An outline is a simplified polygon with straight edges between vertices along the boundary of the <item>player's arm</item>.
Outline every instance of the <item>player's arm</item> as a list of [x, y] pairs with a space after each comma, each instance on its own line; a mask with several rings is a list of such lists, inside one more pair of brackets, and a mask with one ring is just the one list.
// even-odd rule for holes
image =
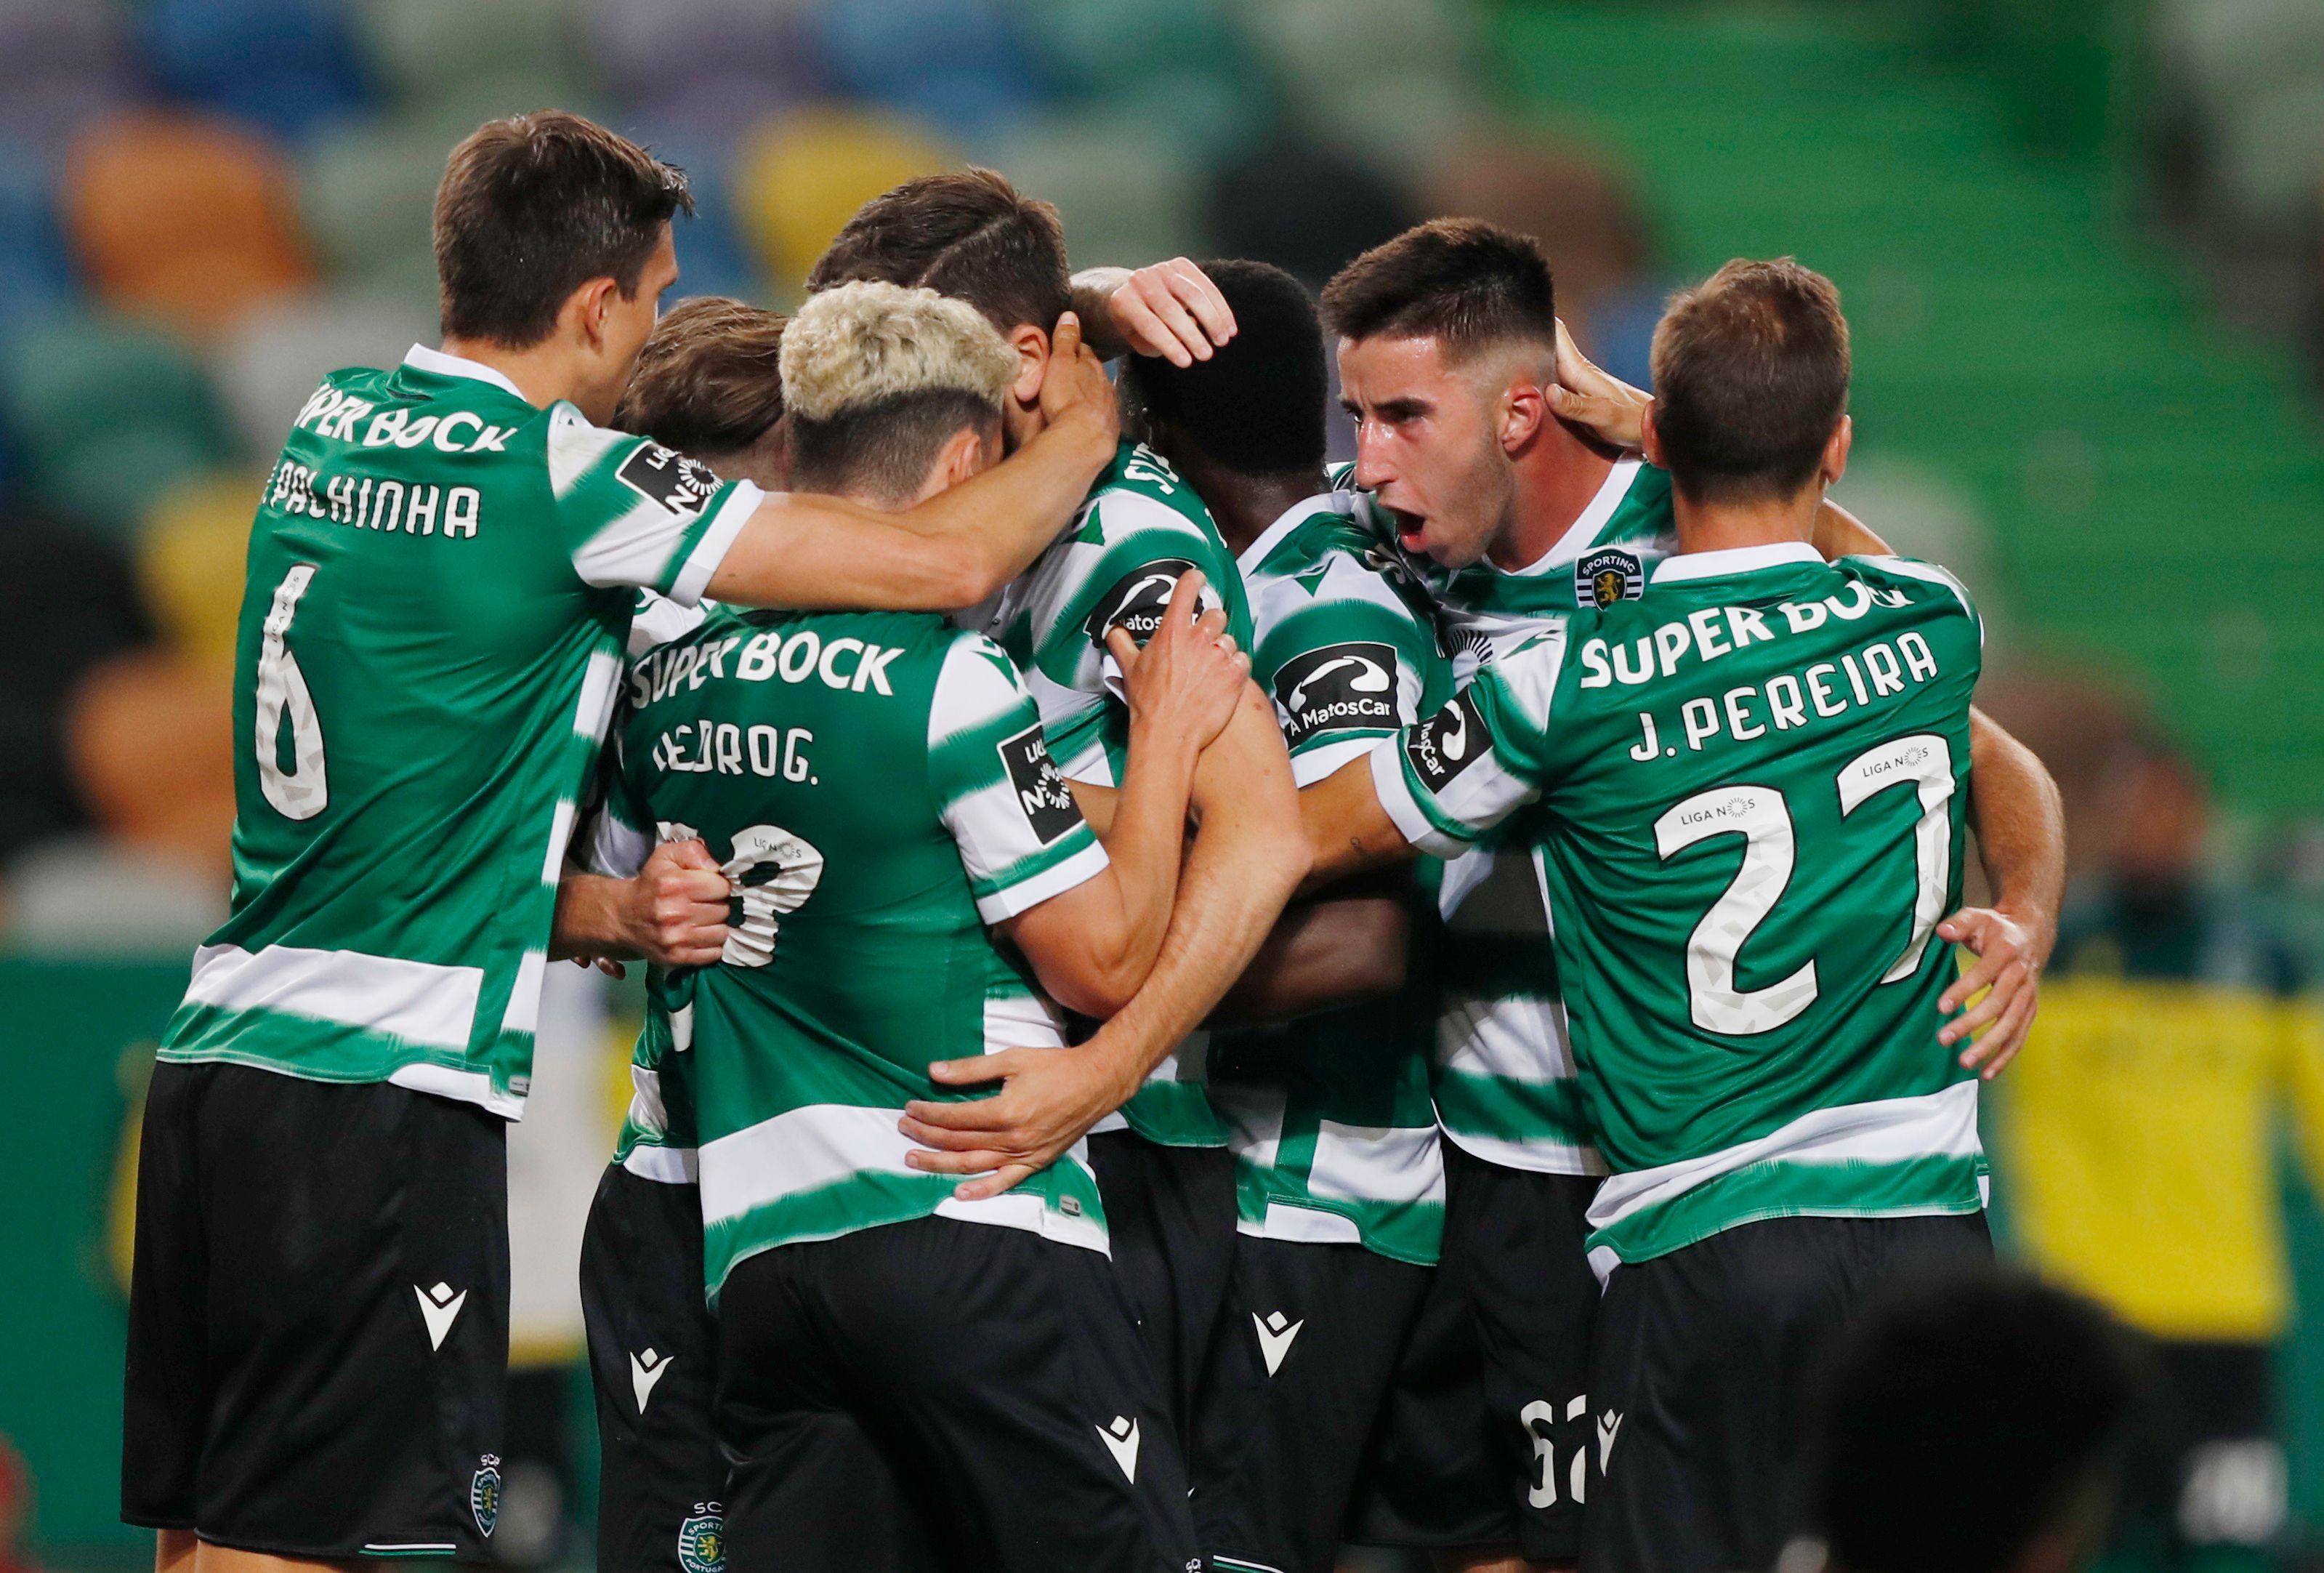
[[1967, 947], [1978, 959], [1941, 997], [1940, 1007], [1950, 1013], [1986, 991], [1968, 1011], [1941, 1030], [1940, 1042], [1962, 1045], [1960, 1061], [1990, 1081], [2022, 1049], [2037, 1008], [2039, 976], [2056, 941], [2065, 884], [2065, 829], [2061, 797], [2054, 781], [2033, 751], [1980, 712], [1971, 708], [1971, 810], [1979, 856], [1995, 897], [1991, 908], [1966, 908], [1938, 925], [1941, 938]]
[[701, 966], [716, 962], [725, 942], [730, 884], [698, 837], [654, 844], [650, 832], [638, 827], [651, 823], [633, 800], [621, 773], [618, 728], [613, 745], [602, 755], [599, 800], [576, 838], [576, 847], [558, 884], [549, 953], [550, 958], [611, 961], [639, 958], [666, 966]]
[[1128, 649], [1129, 760], [1120, 789], [1111, 792], [1106, 825], [1095, 828], [1111, 860], [1104, 873], [1037, 905], [1002, 925], [1054, 998], [1078, 1013], [1102, 1018], [1119, 1011], [1148, 979], [1167, 931], [1180, 870], [1183, 828], [1198, 755], [1228, 721], [1244, 689], [1249, 659], [1224, 639], [1224, 610], [1192, 616], [1202, 578], [1192, 570], [1181, 578], [1152, 645], [1157, 659], [1140, 662], [1134, 644]]
[[1251, 962], [1211, 1015], [1213, 1026], [1241, 1026], [1283, 1022], [1319, 1011], [1393, 995], [1406, 984], [1412, 937], [1410, 910], [1403, 894], [1410, 882], [1402, 870], [1386, 870], [1340, 884], [1317, 899], [1296, 901], [1286, 910]]
[[986, 472], [900, 513], [882, 514], [827, 495], [776, 493], [764, 498], [723, 552], [705, 592], [715, 599], [747, 606], [808, 609], [957, 610], [983, 601], [1027, 568], [1078, 508], [1090, 485], [1114, 455], [1119, 431], [1118, 405], [1100, 364], [1069, 315], [1058, 324], [1040, 394], [1047, 427], [1012, 457]]
[[1187, 861], [1162, 950], [1144, 987], [1088, 1041], [1069, 1050], [1019, 1050], [930, 1067], [936, 1079], [956, 1087], [1002, 1079], [1003, 1088], [989, 1099], [908, 1105], [902, 1129], [928, 1149], [909, 1153], [907, 1161], [924, 1170], [973, 1176], [955, 1189], [964, 1200], [999, 1194], [1054, 1161], [1105, 1114], [1127, 1100], [1155, 1065], [1207, 1015], [1259, 948], [1307, 867], [1307, 853], [1299, 831], [1296, 795], [1271, 703], [1246, 682], [1233, 716], [1197, 765], [1193, 798], [1202, 823]]
[[1180, 367], [1211, 358], [1213, 347], [1226, 344], [1237, 331], [1232, 311], [1215, 284], [1189, 260], [1180, 257], [1135, 270], [1110, 267], [1085, 269], [1072, 278], [1072, 305], [1087, 329], [1089, 344], [1108, 360], [1126, 352], [1163, 356]]
[[558, 883], [549, 954], [551, 959], [640, 959], [671, 967], [706, 966], [718, 961], [727, 935], [730, 885], [700, 840], [659, 845], [634, 875], [624, 877], [567, 869]]

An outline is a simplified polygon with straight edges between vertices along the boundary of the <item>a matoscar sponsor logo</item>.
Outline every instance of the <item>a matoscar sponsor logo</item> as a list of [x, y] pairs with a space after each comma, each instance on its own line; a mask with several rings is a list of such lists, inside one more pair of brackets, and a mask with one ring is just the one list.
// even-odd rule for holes
[[1275, 697], [1286, 719], [1288, 741], [1294, 746], [1322, 732], [1344, 729], [1392, 730], [1397, 726], [1395, 651], [1384, 643], [1349, 641], [1306, 652], [1285, 663], [1275, 678]]
[[1432, 792], [1441, 792], [1490, 746], [1484, 723], [1470, 689], [1464, 688], [1452, 702], [1409, 733], [1406, 745], [1406, 755], [1420, 781]]
[[[1160, 627], [1160, 621], [1179, 578], [1198, 565], [1180, 558], [1167, 558], [1148, 561], [1121, 577], [1095, 604], [1084, 624], [1084, 631], [1093, 643], [1102, 645], [1108, 632], [1116, 626], [1125, 629], [1141, 648]], [[1215, 591], [1206, 583], [1198, 600], [1204, 609], [1220, 605]]]

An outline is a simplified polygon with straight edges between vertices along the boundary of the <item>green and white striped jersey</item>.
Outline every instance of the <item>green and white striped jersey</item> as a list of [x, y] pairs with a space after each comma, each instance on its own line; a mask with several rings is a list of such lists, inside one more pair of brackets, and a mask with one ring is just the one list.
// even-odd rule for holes
[[[1231, 632], [1244, 649], [1250, 648], [1250, 619], [1236, 566], [1201, 500], [1160, 457], [1143, 445], [1124, 442], [1093, 487], [1074, 523], [999, 598], [987, 630], [1018, 663], [1036, 700], [1057, 766], [1068, 779], [1111, 786], [1119, 781], [1128, 743], [1128, 711], [1120, 698], [1120, 676], [1103, 643], [1111, 627], [1125, 627], [1141, 645], [1157, 627], [1177, 578], [1191, 567], [1205, 577], [1204, 608], [1225, 606]], [[1202, 1088], [1206, 1035], [1198, 1032], [1161, 1062], [1124, 1107], [1095, 1126], [1098, 1132], [1127, 1128], [1166, 1145], [1219, 1146], [1227, 1132]]]
[[[1213, 1040], [1210, 1086], [1236, 1155], [1240, 1231], [1286, 1240], [1359, 1244], [1395, 1260], [1433, 1264], [1442, 1238], [1444, 1184], [1428, 1073], [1434, 993], [1416, 969], [1398, 997], [1331, 1011], [1271, 1028], [1220, 1032]], [[1450, 692], [1449, 673], [1425, 597], [1352, 514], [1356, 499], [1343, 492], [1308, 498], [1284, 514], [1241, 555], [1240, 567], [1257, 634], [1251, 674], [1274, 700], [1300, 786], [1319, 781], [1443, 703]]]
[[1104, 1217], [1083, 1153], [1076, 1152], [1004, 1196], [970, 1204], [953, 1198], [954, 1179], [910, 1170], [898, 1122], [907, 1100], [974, 1096], [931, 1082], [927, 1064], [1005, 1047], [1062, 1046], [1064, 1020], [1019, 958], [986, 930], [1103, 872], [1107, 859], [1048, 756], [1036, 708], [1007, 656], [991, 641], [930, 615], [745, 612], [718, 607], [695, 630], [632, 665], [618, 756], [591, 860], [610, 873], [636, 867], [654, 841], [700, 836], [739, 889], [731, 936], [719, 966], [651, 976], [653, 1009], [632, 1070], [637, 1090], [619, 1157], [634, 1173], [684, 1180], [690, 1138], [706, 1224], [706, 1287], [713, 1299], [735, 1262], [764, 1249], [935, 1214], [1023, 1229], [1087, 1248], [1106, 1248]]
[[235, 686], [235, 822], [232, 914], [196, 953], [189, 988], [159, 1049], [166, 1061], [232, 1061], [322, 1081], [395, 1083], [521, 1115], [558, 880], [574, 819], [610, 718], [636, 587], [695, 601], [760, 496], [650, 441], [594, 427], [568, 403], [538, 410], [492, 368], [416, 346], [397, 369], [336, 371], [309, 398], [261, 495], [248, 551]]
[[1971, 1213], [1983, 1204], [1976, 1081], [1936, 1040], [1953, 959], [1932, 929], [1959, 899], [1969, 770], [1969, 707], [1981, 662], [1979, 624], [1965, 593], [1943, 570], [1892, 557], [1824, 563], [1803, 542], [1669, 558], [1644, 597], [1576, 614], [1490, 662], [1447, 707], [1371, 754], [1372, 777], [1388, 813], [1417, 846], [1450, 853], [1529, 802], [1546, 811], [1534, 824], [1587, 1115], [1612, 1173], [1591, 1207], [1591, 1259], [1602, 1274], [1759, 1217]]
[[[1445, 1134], [1479, 1157], [1520, 1170], [1581, 1174], [1605, 1172], [1583, 1115], [1566, 1031], [1536, 845], [1521, 813], [1446, 865], [1439, 894], [1446, 931], [1441, 958], [1435, 1100]], [[1548, 551], [1526, 568], [1508, 571], [1483, 560], [1455, 571], [1401, 551], [1387, 519], [1367, 513], [1381, 541], [1402, 557], [1433, 598], [1457, 686], [1472, 679], [1480, 666], [1579, 610], [1640, 594], [1648, 570], [1676, 546], [1668, 475], [1635, 458], [1618, 461], [1591, 503]]]

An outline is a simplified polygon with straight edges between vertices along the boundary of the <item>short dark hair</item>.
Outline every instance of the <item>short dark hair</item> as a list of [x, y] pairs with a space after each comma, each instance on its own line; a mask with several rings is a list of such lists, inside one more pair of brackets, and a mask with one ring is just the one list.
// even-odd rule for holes
[[779, 313], [727, 297], [709, 296], [687, 300], [663, 315], [641, 350], [613, 423], [695, 457], [730, 454], [749, 448], [765, 435], [784, 412], [779, 355], [787, 319]]
[[1325, 286], [1321, 301], [1323, 321], [1342, 338], [1359, 340], [1379, 337], [1434, 337], [1456, 358], [1486, 347], [1519, 340], [1553, 349], [1555, 342], [1554, 291], [1551, 268], [1535, 239], [1476, 218], [1439, 218], [1415, 227], [1355, 258]]
[[1732, 260], [1702, 284], [1674, 297], [1654, 336], [1651, 361], [1655, 396], [1655, 423], [1674, 482], [1690, 499], [1708, 503], [1742, 503], [1793, 496], [1815, 476], [1825, 446], [1846, 412], [1850, 369], [1849, 339], [1837, 290], [1829, 279], [1786, 257], [1770, 261]]
[[1000, 409], [988, 401], [963, 389], [918, 389], [844, 410], [829, 418], [813, 421], [794, 415], [789, 430], [790, 482], [795, 490], [840, 495], [863, 494], [888, 506], [902, 506], [915, 495], [945, 443], [964, 429], [975, 430], [981, 441], [998, 441], [1001, 430]]
[[433, 230], [444, 335], [521, 348], [547, 338], [571, 292], [595, 279], [611, 276], [626, 298], [632, 296], [665, 226], [678, 213], [694, 211], [686, 174], [638, 145], [576, 114], [544, 110], [485, 124], [454, 148], [436, 195]]
[[2097, 1306], [2015, 1272], [1987, 1265], [1909, 1276], [1888, 1286], [1843, 1339], [1826, 1374], [1811, 1447], [1809, 1515], [1837, 1566], [1856, 1573], [2001, 1573], [2110, 1468], [2140, 1385], [2144, 1362], [2126, 1335]]
[[928, 288], [973, 305], [1004, 334], [1027, 323], [1048, 331], [1070, 307], [1071, 289], [1062, 224], [1053, 204], [1020, 194], [1004, 176], [987, 169], [973, 169], [909, 180], [866, 203], [844, 227], [810, 272], [807, 282], [810, 291], [864, 280]]
[[1126, 399], [1155, 421], [1170, 424], [1212, 460], [1233, 472], [1259, 476], [1291, 474], [1323, 464], [1327, 384], [1323, 336], [1314, 303], [1294, 275], [1268, 263], [1222, 259], [1200, 264], [1224, 298], [1237, 322], [1237, 336], [1208, 359], [1178, 368], [1159, 356], [1129, 356], [1120, 379]]

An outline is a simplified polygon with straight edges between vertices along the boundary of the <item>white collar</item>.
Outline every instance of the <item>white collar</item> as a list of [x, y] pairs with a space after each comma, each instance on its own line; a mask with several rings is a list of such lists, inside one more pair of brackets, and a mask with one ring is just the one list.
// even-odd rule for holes
[[1569, 566], [1599, 534], [1624, 501], [1643, 464], [1637, 457], [1618, 460], [1584, 510], [1554, 545], [1534, 562], [1514, 570], [1493, 568], [1493, 571], [1513, 577], [1536, 576]]
[[489, 365], [415, 343], [407, 353], [403, 365], [438, 375], [480, 381], [500, 387], [521, 400], [526, 397], [505, 375]]
[[1246, 577], [1256, 571], [1259, 565], [1298, 523], [1320, 512], [1351, 513], [1352, 495], [1344, 491], [1317, 493], [1294, 504], [1271, 523], [1237, 559], [1237, 567]]
[[1803, 541], [1783, 542], [1672, 555], [1655, 567], [1650, 579], [1655, 583], [1691, 580], [1743, 573], [1792, 564], [1821, 565], [1824, 560], [1812, 546]]

